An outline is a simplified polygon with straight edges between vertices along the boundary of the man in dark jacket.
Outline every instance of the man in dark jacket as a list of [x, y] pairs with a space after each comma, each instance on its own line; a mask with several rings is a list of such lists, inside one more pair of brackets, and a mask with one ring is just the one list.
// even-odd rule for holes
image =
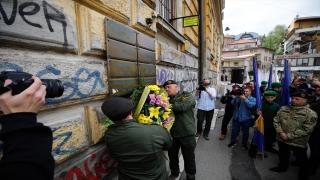
[[172, 108], [175, 116], [175, 121], [172, 127], [171, 132], [173, 138], [173, 142], [172, 146], [169, 150], [168, 153], [170, 161], [171, 176], [174, 177], [178, 176], [180, 171], [179, 166], [179, 153], [180, 147], [184, 159], [184, 163], [185, 171], [187, 176], [187, 180], [194, 180], [196, 172], [195, 155], [194, 151], [196, 146], [196, 142], [195, 135], [196, 132], [194, 114], [194, 110], [196, 103], [194, 98], [192, 94], [188, 92], [183, 91], [179, 91], [178, 87], [177, 82], [171, 80], [167, 80], [163, 85], [168, 94], [170, 98], [170, 104], [172, 104]]
[[[37, 123], [37, 113], [44, 104], [45, 103], [46, 87], [42, 83], [40, 79], [36, 77], [31, 77], [34, 81], [32, 85], [19, 94], [12, 96], [12, 90], [8, 91], [0, 95], [0, 105], [1, 109], [4, 114], [0, 119], [0, 122], [2, 126], [0, 133], [0, 139], [3, 143], [3, 156], [0, 162], [0, 179], [7, 180], [29, 179], [36, 180], [48, 180], [53, 179], [54, 169], [54, 160], [51, 154], [52, 148], [52, 132], [50, 128], [41, 123]], [[11, 80], [6, 80], [4, 87], [1, 87], [1, 90], [6, 89], [7, 85], [11, 83]]]
[[311, 109], [317, 113], [318, 117], [317, 123], [314, 130], [313, 131], [310, 136], [310, 138], [308, 142], [310, 147], [310, 151], [309, 164], [309, 174], [311, 175], [315, 175], [318, 168], [319, 168], [320, 164], [320, 119], [319, 121], [320, 114], [320, 82], [316, 82], [312, 84], [312, 88], [314, 91], [315, 97], [314, 101], [310, 103], [310, 109]]
[[281, 105], [281, 96], [282, 84], [278, 82], [273, 82], [271, 85], [271, 89], [268, 89], [275, 92], [276, 92], [276, 98], [275, 102], [280, 105]]
[[168, 179], [163, 151], [169, 149], [172, 143], [172, 140], [167, 130], [155, 123], [149, 124], [151, 125], [140, 124], [133, 119], [133, 105], [131, 101], [119, 97], [115, 98], [111, 98], [107, 100], [102, 104], [101, 108], [104, 114], [116, 124], [109, 126], [105, 134], [105, 139], [106, 145], [112, 157], [113, 158], [118, 161], [118, 174], [119, 180], [140, 179], [155, 179], [164, 180]]

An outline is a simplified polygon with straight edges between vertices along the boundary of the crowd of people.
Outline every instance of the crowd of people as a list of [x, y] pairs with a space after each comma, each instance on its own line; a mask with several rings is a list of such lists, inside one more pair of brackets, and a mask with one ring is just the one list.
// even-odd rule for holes
[[[178, 177], [180, 173], [179, 160], [179, 153], [180, 149], [184, 160], [184, 167], [187, 180], [195, 180], [196, 171], [195, 154], [196, 140], [202, 133], [202, 126], [205, 119], [206, 124], [203, 133], [204, 139], [209, 140], [209, 133], [215, 105], [216, 91], [210, 87], [209, 79], [204, 79], [201, 85], [197, 86], [195, 94], [179, 90], [177, 81], [167, 80], [162, 86], [168, 94], [175, 117], [175, 121], [170, 132], [155, 123], [147, 124], [139, 124], [133, 117], [133, 105], [130, 100], [120, 97], [110, 98], [102, 104], [101, 111], [115, 123], [109, 126], [105, 134], [105, 143], [112, 157], [118, 161], [118, 179], [165, 179]], [[279, 155], [279, 162], [278, 166], [270, 169], [271, 172], [286, 172], [289, 166], [289, 157], [291, 150], [296, 158], [296, 162], [299, 167], [299, 179], [306, 180], [311, 175], [316, 173], [320, 162], [320, 124], [318, 120], [320, 108], [320, 82], [313, 82], [307, 85], [301, 78], [295, 77], [290, 88], [292, 104], [280, 107], [282, 83], [272, 83], [271, 88], [266, 89], [267, 82], [261, 82], [260, 90], [263, 96], [258, 97], [254, 90], [254, 82], [248, 82], [241, 87], [233, 84], [233, 89], [222, 101], [226, 104], [225, 115], [222, 123], [220, 140], [225, 140], [227, 132], [227, 125], [232, 120], [231, 140], [227, 147], [231, 148], [236, 145], [241, 128], [242, 134], [242, 148], [248, 151], [249, 130], [260, 115], [264, 116], [265, 132], [265, 144], [266, 150]], [[45, 101], [46, 88], [38, 77], [32, 77], [35, 83], [18, 95], [12, 96], [10, 91], [0, 95], [0, 106], [4, 114], [0, 120], [2, 127], [0, 134], [0, 140], [4, 142], [3, 151], [3, 156], [0, 162], [0, 179], [53, 179], [54, 165], [54, 160], [51, 154], [52, 142], [52, 133], [49, 127], [37, 122], [36, 116]], [[170, 172], [168, 177], [163, 151], [168, 151]], [[263, 99], [262, 107], [259, 112], [255, 108], [257, 98]], [[307, 143], [310, 147], [311, 157], [307, 158]], [[197, 104], [197, 129], [194, 113]], [[274, 149], [274, 144], [277, 140], [279, 150]], [[9, 85], [11, 81], [7, 80], [5, 86]], [[13, 172], [18, 168], [20, 173]]]

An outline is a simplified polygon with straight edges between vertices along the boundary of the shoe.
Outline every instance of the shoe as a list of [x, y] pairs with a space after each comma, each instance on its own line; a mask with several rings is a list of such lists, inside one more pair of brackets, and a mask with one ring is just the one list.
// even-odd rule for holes
[[271, 147], [272, 148], [267, 148], [264, 150], [275, 154], [279, 154], [279, 151]]
[[204, 135], [204, 137], [206, 140], [210, 140], [209, 139], [208, 135]]
[[229, 149], [230, 148], [231, 148], [235, 146], [236, 144], [236, 142], [232, 141], [228, 144]]
[[247, 142], [243, 142], [242, 145], [242, 147], [244, 150], [248, 150]]
[[219, 140], [224, 140], [226, 136], [226, 135], [221, 134], [219, 138]]
[[277, 167], [275, 167], [268, 170], [271, 172], [279, 173], [284, 172], [288, 172], [285, 170], [283, 170]]
[[239, 139], [239, 137], [237, 135], [236, 141], [240, 140]]
[[298, 161], [296, 160], [290, 163], [290, 165], [294, 167], [298, 167], [299, 165]]
[[198, 133], [194, 136], [196, 137], [200, 137], [200, 135], [202, 134]]

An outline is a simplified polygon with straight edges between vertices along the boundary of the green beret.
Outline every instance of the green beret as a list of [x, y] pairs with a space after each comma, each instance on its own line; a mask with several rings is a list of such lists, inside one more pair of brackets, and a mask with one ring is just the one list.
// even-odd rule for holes
[[266, 96], [276, 96], [276, 93], [277, 92], [268, 90], [264, 92], [263, 95]]
[[269, 83], [267, 81], [263, 81], [262, 80], [261, 85], [265, 85]]
[[282, 87], [282, 84], [278, 82], [273, 82], [271, 85], [271, 87]]
[[122, 120], [127, 117], [134, 107], [131, 101], [124, 98], [118, 97], [114, 97], [116, 98], [110, 98], [108, 99], [102, 104], [101, 109], [104, 114], [111, 120], [113, 121], [117, 121]]
[[291, 94], [290, 93], [290, 97], [301, 97], [307, 99], [311, 96], [307, 93], [305, 92], [295, 92]]
[[163, 84], [163, 88], [164, 87], [171, 84], [177, 84], [177, 82], [173, 80], [169, 80], [167, 81]]

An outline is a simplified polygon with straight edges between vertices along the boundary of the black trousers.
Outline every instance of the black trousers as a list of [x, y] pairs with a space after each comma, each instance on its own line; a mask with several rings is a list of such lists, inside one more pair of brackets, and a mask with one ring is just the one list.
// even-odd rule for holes
[[310, 171], [316, 172], [320, 165], [320, 129], [315, 128], [310, 137], [308, 144], [309, 142], [310, 150], [310, 154], [309, 161]]
[[206, 111], [198, 109], [197, 114], [197, 133], [200, 134], [202, 133], [202, 127], [204, 119], [206, 119], [206, 122], [204, 132], [203, 134], [206, 135], [208, 135], [210, 130], [212, 120], [214, 112], [214, 109], [209, 111]]
[[226, 135], [227, 133], [227, 127], [229, 123], [233, 116], [233, 108], [232, 110], [228, 110], [226, 109], [222, 122], [221, 130], [221, 134]]
[[274, 128], [265, 128], [264, 130], [265, 144], [265, 148], [272, 148], [272, 144], [276, 142], [276, 132]]
[[294, 146], [289, 145], [279, 141], [278, 140], [279, 152], [278, 156], [280, 161], [278, 165], [279, 168], [283, 170], [287, 170], [289, 166], [289, 154], [291, 149], [295, 155], [299, 165], [299, 171], [298, 176], [300, 180], [308, 179], [309, 173], [309, 169], [307, 153], [307, 148], [302, 148]]
[[177, 138], [173, 138], [173, 142], [171, 147], [168, 151], [169, 160], [170, 160], [169, 164], [170, 166], [171, 174], [179, 174], [180, 171], [179, 166], [179, 153], [180, 147], [183, 156], [184, 162], [185, 171], [187, 176], [187, 180], [195, 180], [196, 169], [195, 158], [195, 153], [194, 153], [196, 146], [196, 140], [194, 134], [190, 136], [181, 137]]

